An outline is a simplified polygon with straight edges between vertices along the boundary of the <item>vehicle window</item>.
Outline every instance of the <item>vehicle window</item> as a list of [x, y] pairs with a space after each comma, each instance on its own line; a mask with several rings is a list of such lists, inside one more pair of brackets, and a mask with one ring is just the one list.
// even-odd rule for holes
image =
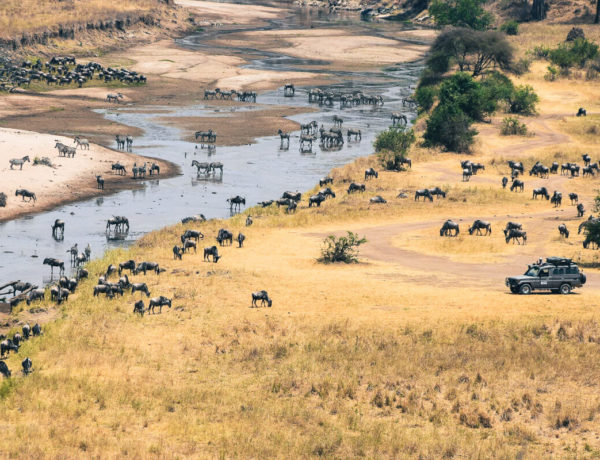
[[564, 275], [565, 271], [565, 269], [563, 268], [557, 268], [553, 270], [553, 275]]
[[548, 277], [549, 275], [549, 269], [547, 268], [545, 268], [541, 270], [539, 274], [540, 277]]
[[577, 274], [578, 272], [578, 268], [576, 267], [569, 267], [567, 270], [567, 274]]
[[539, 268], [537, 267], [530, 267], [525, 274], [525, 276], [537, 277], [539, 272]]

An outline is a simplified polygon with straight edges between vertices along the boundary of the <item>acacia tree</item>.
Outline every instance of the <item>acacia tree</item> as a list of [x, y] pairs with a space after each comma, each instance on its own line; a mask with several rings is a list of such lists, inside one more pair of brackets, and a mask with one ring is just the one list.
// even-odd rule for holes
[[466, 28], [454, 28], [440, 34], [432, 45], [427, 65], [432, 72], [440, 74], [448, 71], [452, 66], [456, 65], [459, 71], [470, 71], [474, 77], [482, 74], [493, 67], [498, 67], [502, 69], [510, 69], [513, 59], [513, 49], [503, 33], [495, 31], [479, 31]]
[[477, 30], [485, 30], [491, 27], [493, 20], [491, 15], [483, 9], [482, 5], [485, 0], [433, 0], [429, 7], [429, 12], [433, 17], [437, 25], [441, 27], [448, 25], [460, 27], [465, 27]]

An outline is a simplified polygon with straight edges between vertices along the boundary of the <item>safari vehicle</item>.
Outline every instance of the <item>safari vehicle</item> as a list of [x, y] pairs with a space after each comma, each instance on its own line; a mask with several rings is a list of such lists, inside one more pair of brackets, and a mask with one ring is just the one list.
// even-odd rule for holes
[[578, 266], [570, 259], [554, 257], [550, 257], [544, 262], [540, 259], [537, 263], [529, 265], [527, 271], [521, 276], [510, 277], [506, 278], [505, 284], [509, 287], [512, 293], [518, 293], [527, 295], [536, 290], [549, 290], [554, 293], [569, 294], [573, 288], [581, 287], [586, 281], [586, 276], [580, 271]]

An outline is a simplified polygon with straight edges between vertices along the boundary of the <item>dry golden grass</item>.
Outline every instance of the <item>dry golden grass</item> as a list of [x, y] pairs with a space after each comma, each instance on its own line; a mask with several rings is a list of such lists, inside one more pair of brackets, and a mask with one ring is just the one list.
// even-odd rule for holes
[[63, 1], [49, 0], [5, 0], [0, 3], [0, 35], [7, 38], [20, 34], [47, 29], [53, 29], [60, 25], [87, 23], [95, 23], [100, 20], [111, 19], [120, 14], [125, 14], [148, 12], [159, 6], [159, 0], [122, 0], [118, 1], [108, 0], [67, 0]]

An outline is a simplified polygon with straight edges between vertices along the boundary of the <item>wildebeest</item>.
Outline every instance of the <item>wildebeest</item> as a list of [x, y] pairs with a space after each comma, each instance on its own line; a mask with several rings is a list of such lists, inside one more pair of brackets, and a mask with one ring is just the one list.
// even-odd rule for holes
[[129, 260], [118, 264], [118, 273], [120, 277], [123, 271], [124, 270], [129, 270], [132, 275], [136, 267], [136, 264], [134, 260], [131, 259]]
[[38, 336], [42, 334], [42, 330], [40, 325], [37, 322], [32, 328], [33, 337], [34, 336]]
[[319, 182], [319, 184], [321, 187], [329, 184], [333, 184], [333, 178], [332, 178], [328, 176], [324, 178], [322, 178]]
[[459, 224], [449, 219], [449, 220], [445, 221], [443, 225], [440, 229], [440, 236], [458, 236], [458, 235], [460, 231]]
[[27, 340], [30, 338], [31, 334], [31, 328], [29, 324], [26, 324], [22, 326], [22, 330], [24, 339]]
[[550, 198], [550, 197], [546, 188], [547, 187], [542, 187], [534, 189], [533, 188], [532, 199], [538, 199], [536, 198], [540, 195], [547, 200]]
[[520, 244], [519, 239], [521, 239], [523, 243], [522, 244], [526, 244], [527, 238], [527, 233], [524, 231], [516, 229], [511, 229], [507, 231], [505, 231], [505, 240], [507, 244], [512, 239], [514, 245], [515, 241], [519, 244]]
[[579, 203], [576, 208], [577, 208], [577, 213], [578, 211], [577, 217], [583, 217], [584, 215], [585, 209], [583, 204], [581, 203]]
[[138, 300], [140, 301], [135, 302], [133, 312], [134, 314], [137, 313], [141, 316], [143, 317], [145, 310], [145, 306], [143, 300]]
[[6, 339], [0, 343], [0, 355], [2, 358], [5, 354], [9, 354], [10, 351], [18, 352], [19, 346], [16, 344], [10, 339]]
[[216, 239], [219, 244], [219, 245], [224, 246], [228, 241], [230, 246], [231, 245], [233, 240], [233, 234], [229, 231], [225, 229], [220, 229], [217, 235]]
[[158, 296], [160, 297], [155, 297], [150, 299], [148, 309], [148, 311], [152, 310], [152, 314], [154, 314], [155, 307], [159, 307], [159, 313], [162, 313], [162, 308], [163, 306], [167, 306], [171, 309], [172, 300], [164, 296]]
[[15, 333], [12, 340], [15, 345], [20, 346], [21, 343], [23, 339], [22, 338], [21, 334], [17, 333]]
[[258, 307], [257, 302], [259, 301], [261, 302], [261, 306], [267, 305], [269, 307], [273, 306], [272, 305], [272, 301], [269, 297], [267, 291], [263, 290], [260, 291], [252, 293], [252, 306], [254, 307]]
[[192, 222], [204, 222], [206, 221], [206, 217], [202, 214], [200, 214], [198, 215], [186, 217], [181, 220], [182, 224], [186, 224]]
[[373, 177], [378, 178], [378, 172], [372, 168], [370, 168], [366, 170], [365, 171], [364, 177], [365, 181]]
[[315, 206], [320, 207], [321, 203], [326, 200], [326, 198], [323, 194], [319, 193], [315, 194], [317, 195], [312, 195], [309, 199], [309, 207], [312, 207], [313, 203]]
[[466, 168], [464, 168], [462, 172], [462, 180], [465, 182], [469, 181], [471, 177], [473, 174], [473, 169], [470, 167]]
[[362, 140], [362, 134], [360, 129], [355, 129], [349, 128], [347, 131], [347, 139], [349, 143], [354, 137], [354, 141], [358, 142]]
[[51, 268], [51, 274], [52, 276], [53, 272], [54, 267], [58, 267], [61, 274], [64, 272], [64, 262], [58, 259], [54, 258], [45, 258], [43, 262], [43, 265], [49, 265]]
[[189, 253], [191, 248], [193, 248], [195, 253], [197, 252], [197, 244], [195, 241], [188, 239], [187, 239], [183, 241], [183, 251]]
[[301, 200], [301, 193], [299, 192], [295, 192], [297, 193], [287, 191], [282, 194], [282, 199], [289, 199], [298, 202]]
[[576, 115], [577, 117], [584, 116], [584, 118], [587, 114], [586, 109], [580, 107]]
[[176, 245], [174, 245], [172, 251], [173, 251], [174, 259], [177, 259], [182, 260], [182, 256], [184, 251], [183, 248]]
[[335, 198], [336, 196], [335, 194], [330, 187], [328, 187], [324, 189], [321, 189], [318, 193], [322, 195], [327, 199], [327, 197]]
[[376, 196], [371, 198], [370, 199], [370, 203], [377, 204], [386, 204], [387, 202], [384, 198], [379, 195]]
[[502, 180], [502, 188], [505, 189], [508, 182], [508, 178], [507, 177], [503, 177]]
[[97, 296], [102, 293], [106, 295], [107, 297], [112, 298], [114, 294], [113, 293], [112, 285], [108, 284], [99, 284], [95, 286], [94, 285], [93, 293], [93, 297]]
[[9, 369], [7, 365], [4, 361], [0, 361], [0, 374], [1, 374], [6, 378], [7, 378], [11, 377], [11, 372]]
[[261, 207], [265, 208], [271, 205], [276, 201], [274, 200], [266, 200], [268, 201], [263, 201], [258, 203], [258, 205], [263, 206]]
[[569, 237], [569, 230], [568, 230], [566, 225], [564, 223], [558, 226], [559, 234], [564, 237], [567, 238]]
[[366, 188], [365, 184], [359, 184], [352, 182], [349, 186], [347, 192], [349, 194], [358, 191], [363, 192], [367, 189]]
[[131, 286], [131, 293], [133, 294], [137, 291], [147, 294], [145, 295], [148, 297], [150, 296], [150, 292], [148, 288], [146, 283], [132, 283]]
[[23, 292], [33, 287], [31, 283], [27, 282], [19, 281], [12, 285], [13, 291], [13, 296], [14, 296], [19, 292]]
[[28, 306], [29, 305], [34, 301], [39, 300], [44, 300], [45, 294], [45, 289], [36, 289], [29, 291], [27, 294], [27, 298], [26, 302]]
[[245, 235], [240, 232], [237, 237], [238, 244], [238, 248], [242, 248], [246, 237], [245, 236]]
[[584, 165], [588, 167], [591, 161], [591, 156], [590, 158], [589, 154], [586, 153], [582, 155], [582, 160], [584, 161]]
[[441, 189], [441, 188], [436, 186], [436, 187], [429, 189], [429, 191], [432, 196], [434, 195], [438, 197], [439, 198], [440, 196], [445, 199], [446, 197], [446, 192]]
[[[64, 236], [64, 230], [65, 224], [63, 220], [58, 219], [57, 218], [52, 226], [51, 225], [52, 231], [52, 236], [56, 239], [65, 237]], [[60, 235], [59, 237], [59, 233], [60, 231]]]
[[576, 193], [569, 193], [569, 197], [572, 205], [576, 204], [578, 201], [578, 194]]
[[117, 174], [120, 175], [125, 175], [127, 172], [125, 166], [120, 164], [118, 161], [117, 163], [113, 163], [111, 166], [111, 170], [116, 171]]
[[510, 192], [511, 191], [517, 190], [523, 192], [524, 190], [524, 182], [518, 179], [514, 179], [512, 184], [510, 188]]
[[553, 162], [550, 168], [550, 173], [555, 174], [558, 172], [559, 165], [558, 162]]
[[252, 225], [253, 223], [252, 217], [249, 214], [246, 219], [246, 223], [245, 223], [247, 227]]
[[245, 198], [238, 195], [237, 196], [230, 198], [226, 200], [230, 205], [230, 211], [234, 211], [235, 209], [240, 210], [242, 205], [244, 205], [245, 207], [246, 202]]
[[204, 237], [203, 233], [199, 231], [193, 230], [186, 230], [181, 236], [182, 244], [185, 240], [189, 239], [192, 239], [196, 241], [199, 241], [199, 239], [203, 239]]
[[557, 207], [561, 206], [562, 202], [562, 193], [557, 191], [554, 191], [553, 195], [550, 200], [552, 204], [556, 207]]
[[291, 201], [288, 205], [285, 212], [288, 214], [295, 212], [297, 208], [297, 204], [295, 201]]
[[492, 231], [491, 224], [492, 223], [478, 219], [473, 222], [472, 226], [468, 229], [470, 235], [472, 235], [475, 231], [477, 235], [482, 235], [482, 229], [485, 229], [485, 235], [491, 235]]
[[514, 171], [514, 170], [519, 171], [522, 175], [524, 172], [524, 167], [522, 163], [520, 162], [515, 162], [511, 160], [509, 160], [508, 163], [509, 167]]
[[142, 262], [137, 265], [137, 266], [133, 272], [133, 274], [138, 274], [142, 272], [145, 276], [147, 272], [148, 271], [153, 271], [158, 275], [159, 275], [161, 270], [158, 263], [154, 262]]
[[421, 189], [415, 191], [415, 195], [414, 197], [415, 201], [420, 201], [418, 200], [422, 197], [425, 201], [425, 199], [429, 199], [430, 202], [433, 202], [433, 197], [429, 189]]
[[210, 247], [204, 248], [204, 260], [206, 261], [210, 261], [210, 256], [214, 257], [213, 258], [213, 263], [217, 263], [220, 257], [218, 253], [218, 249], [215, 245]]
[[22, 196], [22, 201], [25, 201], [25, 198], [27, 198], [27, 202], [29, 202], [33, 200], [35, 203], [37, 199], [35, 193], [29, 191], [25, 189], [17, 189], [15, 192], [15, 196]]
[[128, 275], [127, 276], [126, 274], [119, 278], [118, 284], [124, 289], [128, 288], [132, 285], [131, 284], [129, 280]]
[[591, 166], [587, 166], [582, 169], [583, 174], [583, 177], [590, 176], [595, 176], [594, 168], [590, 167]]
[[29, 375], [32, 371], [32, 362], [29, 357], [26, 357], [22, 362], [22, 370], [24, 375]]

